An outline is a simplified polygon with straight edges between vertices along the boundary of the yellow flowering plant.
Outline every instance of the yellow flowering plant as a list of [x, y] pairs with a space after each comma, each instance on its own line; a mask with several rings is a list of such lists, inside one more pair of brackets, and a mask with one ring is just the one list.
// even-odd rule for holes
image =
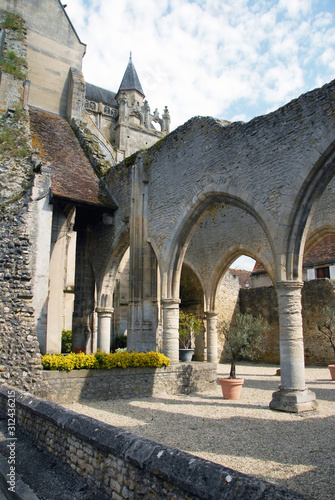
[[100, 352], [93, 354], [76, 353], [71, 353], [65, 356], [60, 354], [47, 354], [42, 357], [42, 364], [45, 370], [70, 371], [74, 369], [106, 369], [121, 368], [125, 369], [131, 367], [166, 367], [170, 365], [170, 359], [161, 353], [153, 352], [139, 353], [132, 351], [131, 353], [125, 352], [108, 353]]

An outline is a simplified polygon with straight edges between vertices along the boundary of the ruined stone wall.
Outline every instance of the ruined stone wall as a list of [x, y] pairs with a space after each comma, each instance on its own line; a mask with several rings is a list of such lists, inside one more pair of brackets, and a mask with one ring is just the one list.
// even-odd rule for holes
[[[317, 329], [317, 322], [322, 320], [323, 310], [327, 307], [335, 304], [335, 286], [333, 281], [326, 279], [305, 282], [302, 291], [302, 309], [304, 338], [305, 360], [306, 365], [317, 365], [324, 366], [335, 362], [332, 348]], [[261, 287], [259, 288], [245, 290], [241, 289], [240, 294], [240, 306], [242, 314], [248, 310], [255, 315], [261, 314], [267, 319], [271, 327], [265, 339], [265, 353], [261, 356], [260, 361], [272, 363], [280, 363], [279, 348], [279, 328], [278, 307], [275, 287]]]
[[67, 112], [69, 73], [71, 67], [81, 71], [82, 59], [85, 49], [85, 45], [81, 43], [62, 6], [58, 0], [26, 0], [22, 1], [12, 0], [0, 0], [0, 8], [6, 10], [20, 14], [26, 20], [28, 31], [27, 36], [28, 48], [27, 52], [28, 72], [28, 77], [30, 81], [29, 104], [66, 116]]
[[[249, 211], [255, 213], [267, 225], [267, 235], [273, 240], [272, 248], [281, 248], [296, 198], [311, 170], [334, 139], [333, 82], [320, 89], [304, 95], [269, 115], [256, 118], [247, 123], [233, 123], [229, 125], [213, 119], [196, 117], [177, 129], [147, 152], [149, 188], [148, 233], [154, 247], [170, 256], [168, 242], [172, 241], [188, 227], [186, 221], [207, 197], [221, 193], [226, 197], [228, 206], [230, 199], [234, 204], [247, 202]], [[258, 241], [253, 232], [254, 225], [245, 233], [245, 241], [256, 254], [262, 256], [258, 251]], [[312, 124], [316, 122], [321, 126], [318, 130]]]
[[15, 386], [37, 393], [41, 392], [43, 387], [42, 374], [39, 346], [36, 334], [34, 312], [32, 305], [33, 292], [32, 287], [31, 260], [31, 241], [29, 233], [28, 212], [33, 180], [33, 164], [30, 160], [29, 132], [29, 120], [27, 111], [17, 112], [0, 120], [0, 134], [5, 134], [12, 139], [8, 141], [13, 147], [1, 145], [0, 154], [0, 185], [1, 189], [0, 206], [0, 286], [1, 290], [0, 307], [0, 360], [1, 366], [0, 381]]
[[[234, 314], [239, 311], [239, 298], [240, 286], [238, 276], [234, 275], [233, 271], [229, 269], [225, 274], [219, 284], [216, 295], [215, 304], [215, 309], [218, 313], [218, 324], [222, 321], [230, 322]], [[219, 360], [222, 355], [224, 340], [223, 336], [218, 330], [218, 354]]]
[[4, 11], [0, 9], [0, 50], [1, 72], [0, 105], [0, 114], [4, 113], [9, 108], [13, 108], [18, 104], [24, 105], [27, 98], [29, 84], [25, 81], [27, 74], [27, 64], [26, 60], [27, 54], [26, 27], [23, 19], [17, 16], [11, 17]]
[[264, 345], [265, 351], [259, 359], [259, 362], [274, 363], [280, 363], [279, 342], [279, 322], [277, 296], [274, 287], [259, 287], [261, 288], [249, 289], [240, 289], [240, 309], [241, 313], [250, 313], [256, 316], [260, 315], [266, 318], [270, 326], [270, 330], [268, 331], [264, 340]]
[[317, 330], [317, 322], [322, 320], [323, 316], [323, 312], [326, 307], [335, 305], [335, 285], [334, 281], [326, 279], [319, 279], [305, 282], [302, 291], [303, 328], [304, 334], [304, 343], [306, 364], [313, 365], [320, 365], [322, 366], [335, 363], [334, 352], [329, 343], [321, 333]]
[[129, 226], [131, 207], [131, 196], [133, 167], [132, 162], [135, 158], [132, 157], [111, 168], [104, 178], [104, 180], [115, 203], [118, 208], [113, 214], [112, 220], [101, 227], [92, 228], [92, 236], [90, 240], [90, 255], [94, 257], [93, 265], [97, 284], [101, 285], [109, 264], [108, 263], [114, 250], [118, 248], [128, 238], [124, 252], [129, 245]]

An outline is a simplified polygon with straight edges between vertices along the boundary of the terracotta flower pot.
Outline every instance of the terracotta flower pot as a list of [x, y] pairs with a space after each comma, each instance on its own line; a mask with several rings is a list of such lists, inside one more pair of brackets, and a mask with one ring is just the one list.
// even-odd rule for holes
[[244, 382], [244, 379], [240, 378], [233, 379], [221, 378], [220, 377], [219, 381], [221, 385], [223, 396], [224, 399], [228, 399], [235, 400], [239, 399], [240, 397], [242, 386]]
[[335, 364], [331, 365], [328, 365], [328, 368], [330, 372], [331, 378], [333, 380], [335, 380]]

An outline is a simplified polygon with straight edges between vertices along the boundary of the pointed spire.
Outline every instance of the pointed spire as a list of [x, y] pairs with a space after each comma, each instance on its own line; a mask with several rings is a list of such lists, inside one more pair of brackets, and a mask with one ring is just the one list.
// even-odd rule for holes
[[144, 93], [140, 82], [135, 68], [132, 61], [132, 52], [130, 52], [130, 55], [128, 64], [125, 72], [120, 86], [118, 92], [119, 93], [120, 91], [135, 90], [140, 93], [144, 98]]

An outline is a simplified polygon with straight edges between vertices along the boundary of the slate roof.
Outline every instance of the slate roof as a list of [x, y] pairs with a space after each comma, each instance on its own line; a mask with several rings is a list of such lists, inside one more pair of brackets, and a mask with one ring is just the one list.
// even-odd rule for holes
[[66, 120], [58, 115], [41, 109], [29, 106], [30, 124], [33, 148], [39, 151], [37, 154], [41, 157], [42, 161], [50, 162], [51, 166], [51, 191], [53, 196], [83, 204], [108, 207], [113, 208], [113, 203], [105, 187], [101, 184], [72, 129]]
[[135, 90], [137, 91], [144, 96], [145, 96], [135, 68], [132, 61], [132, 57], [130, 53], [130, 56], [128, 64], [121, 83], [118, 92], [126, 90]]
[[86, 83], [86, 99], [87, 99], [102, 103], [112, 107], [118, 107], [117, 101], [115, 99], [116, 93], [88, 83]]

